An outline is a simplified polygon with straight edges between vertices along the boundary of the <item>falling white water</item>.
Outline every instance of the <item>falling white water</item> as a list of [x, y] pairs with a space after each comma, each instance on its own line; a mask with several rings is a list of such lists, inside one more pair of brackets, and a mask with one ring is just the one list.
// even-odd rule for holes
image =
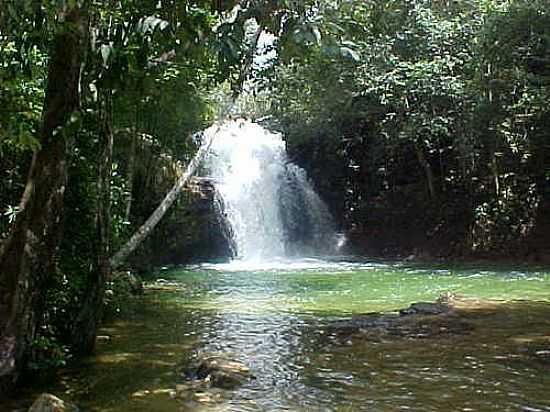
[[334, 248], [337, 242], [330, 214], [326, 206], [315, 192], [308, 180], [304, 170], [289, 162], [286, 155], [284, 142], [280, 134], [270, 132], [258, 125], [244, 120], [234, 120], [226, 123], [218, 130], [212, 144], [211, 151], [206, 160], [206, 168], [216, 187], [222, 201], [225, 216], [231, 227], [235, 244], [237, 258], [244, 260], [260, 260], [328, 253]]

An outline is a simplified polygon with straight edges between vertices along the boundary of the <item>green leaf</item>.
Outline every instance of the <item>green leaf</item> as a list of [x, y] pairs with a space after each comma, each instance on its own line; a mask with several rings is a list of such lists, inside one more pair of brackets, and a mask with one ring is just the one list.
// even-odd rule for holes
[[103, 67], [108, 67], [109, 65], [109, 60], [113, 50], [113, 46], [104, 44], [100, 46], [100, 52], [102, 59], [103, 63]]
[[341, 55], [346, 58], [348, 58], [354, 61], [354, 62], [358, 62], [360, 61], [360, 57], [359, 54], [350, 48], [348, 47], [341, 47], [340, 50]]
[[169, 26], [169, 22], [165, 20], [159, 18], [155, 16], [149, 16], [140, 20], [137, 30], [143, 34], [148, 34], [152, 33], [157, 29], [161, 31], [165, 29]]
[[313, 33], [315, 40], [317, 44], [320, 44], [322, 37], [322, 35], [318, 27], [313, 26], [311, 29], [312, 34]]

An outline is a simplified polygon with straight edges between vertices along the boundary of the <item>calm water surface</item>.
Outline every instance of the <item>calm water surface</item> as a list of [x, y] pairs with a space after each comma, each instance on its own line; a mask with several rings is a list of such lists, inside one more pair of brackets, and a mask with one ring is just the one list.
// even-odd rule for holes
[[[112, 341], [99, 344], [98, 354], [72, 370], [62, 371], [58, 381], [44, 388], [65, 399], [72, 399], [85, 410], [98, 411], [478, 411], [550, 411], [550, 359], [539, 355], [550, 349], [550, 271], [536, 268], [527, 269], [427, 266], [396, 263], [360, 263], [332, 262], [312, 259], [291, 262], [211, 264], [160, 273], [157, 277], [179, 286], [174, 290], [149, 290], [136, 309], [102, 330], [102, 334], [112, 336]], [[368, 340], [358, 337], [336, 342], [325, 336], [328, 322], [355, 314], [399, 309], [419, 301], [433, 301], [446, 291], [458, 294], [467, 299], [496, 300], [500, 302], [467, 304], [461, 313], [471, 327], [467, 333], [442, 335], [424, 339], [397, 337]], [[185, 401], [171, 398], [170, 391], [183, 381], [182, 368], [195, 353], [222, 353], [248, 365], [256, 378], [235, 391], [219, 391], [216, 402], [202, 402], [196, 397]]]

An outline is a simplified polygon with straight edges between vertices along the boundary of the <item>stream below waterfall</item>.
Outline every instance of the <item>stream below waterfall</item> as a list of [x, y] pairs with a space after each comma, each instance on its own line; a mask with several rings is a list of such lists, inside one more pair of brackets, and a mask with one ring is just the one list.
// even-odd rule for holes
[[[464, 411], [550, 411], [550, 272], [548, 268], [429, 265], [375, 261], [362, 258], [307, 258], [303, 256], [337, 254], [344, 240], [338, 236], [328, 210], [308, 180], [305, 172], [287, 159], [282, 137], [248, 121], [231, 121], [214, 130], [216, 135], [204, 172], [216, 187], [219, 212], [228, 225], [235, 259], [226, 263], [205, 263], [151, 274], [144, 296], [136, 297], [136, 304], [125, 309], [118, 319], [102, 327], [97, 354], [61, 371], [53, 382], [33, 388], [29, 398], [43, 390], [75, 402], [86, 411], [167, 411]], [[212, 388], [212, 382], [192, 382], [188, 364], [211, 353], [249, 369], [249, 379], [230, 389]], [[440, 298], [452, 300], [452, 315], [420, 317], [396, 328], [397, 311], [417, 302], [433, 302]], [[396, 315], [367, 315], [361, 327], [349, 327], [352, 317], [373, 312], [388, 312]]]
[[[159, 273], [134, 308], [103, 328], [100, 333], [112, 339], [99, 344], [97, 355], [60, 372], [56, 381], [34, 390], [46, 390], [66, 399], [71, 399], [88, 411], [453, 411], [550, 411], [550, 405], [550, 351], [550, 272], [541, 268], [501, 268], [497, 267], [425, 265], [395, 262], [352, 262], [329, 260], [302, 259], [250, 264], [243, 262], [198, 265]], [[463, 319], [470, 327], [462, 333], [427, 336], [382, 336], [378, 339], [350, 338], [343, 341], [331, 339], [326, 324], [355, 314], [404, 308], [414, 301], [433, 301], [444, 292], [453, 292], [469, 303], [461, 309]], [[196, 352], [224, 353], [248, 366], [255, 378], [233, 390], [220, 390], [213, 399], [196, 395], [187, 400], [173, 399], [173, 389], [184, 381], [182, 366]]]

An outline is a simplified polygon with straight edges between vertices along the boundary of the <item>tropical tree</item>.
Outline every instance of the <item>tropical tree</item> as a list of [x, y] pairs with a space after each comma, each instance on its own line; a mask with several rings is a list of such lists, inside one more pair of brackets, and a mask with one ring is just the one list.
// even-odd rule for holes
[[55, 30], [51, 55], [48, 67], [47, 83], [37, 141], [39, 147], [34, 153], [26, 185], [13, 226], [7, 239], [2, 243], [0, 253], [0, 294], [2, 298], [0, 316], [0, 387], [4, 389], [13, 385], [22, 367], [24, 355], [36, 332], [38, 311], [43, 309], [42, 291], [46, 286], [51, 273], [55, 270], [55, 258], [60, 237], [63, 212], [63, 196], [67, 180], [67, 159], [73, 143], [79, 118], [80, 90], [79, 85], [81, 70], [84, 62], [87, 34], [87, 9], [82, 2], [73, 2], [55, 10], [57, 22], [50, 28]]

